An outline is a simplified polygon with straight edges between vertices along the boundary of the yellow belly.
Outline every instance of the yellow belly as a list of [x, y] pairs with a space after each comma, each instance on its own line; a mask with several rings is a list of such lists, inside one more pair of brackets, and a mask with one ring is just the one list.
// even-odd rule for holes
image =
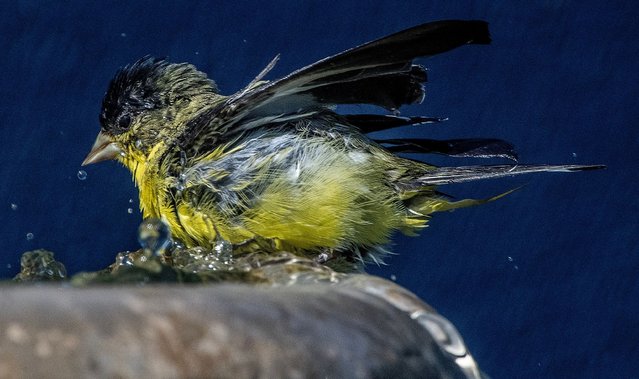
[[284, 173], [281, 178], [271, 181], [249, 209], [232, 219], [220, 213], [215, 204], [187, 198], [172, 199], [162, 178], [148, 171], [138, 182], [140, 193], [140, 202], [144, 217], [156, 217], [164, 219], [169, 225], [173, 236], [188, 246], [213, 246], [218, 236], [235, 244], [241, 243], [254, 238], [270, 241], [277, 249], [314, 250], [321, 248], [345, 249], [358, 245], [370, 246], [387, 243], [392, 232], [405, 222], [406, 214], [390, 188], [382, 188], [379, 182], [371, 181], [371, 175], [354, 169], [338, 161], [330, 167], [318, 167], [316, 171], [306, 172], [304, 183], [295, 185], [291, 182], [290, 174]]
[[[304, 162], [303, 171], [297, 166], [284, 170], [269, 170], [262, 176], [251, 179], [263, 183], [258, 194], [247, 201], [246, 208], [233, 214], [226, 214], [214, 201], [214, 188], [194, 192], [184, 191], [176, 195], [174, 178], [167, 178], [160, 167], [143, 162], [131, 168], [140, 192], [140, 203], [144, 218], [153, 217], [160, 218], [167, 222], [174, 238], [179, 240], [189, 247], [199, 246], [212, 247], [218, 238], [222, 238], [234, 244], [238, 244], [254, 239], [267, 241], [278, 250], [310, 251], [324, 248], [344, 250], [360, 247], [369, 247], [387, 243], [393, 230], [415, 231], [424, 226], [426, 219], [425, 215], [407, 212], [404, 201], [386, 181], [385, 171], [369, 161], [375, 157], [353, 156], [349, 153], [341, 154], [333, 149], [316, 149], [312, 158]], [[200, 196], [193, 199], [187, 196]]]

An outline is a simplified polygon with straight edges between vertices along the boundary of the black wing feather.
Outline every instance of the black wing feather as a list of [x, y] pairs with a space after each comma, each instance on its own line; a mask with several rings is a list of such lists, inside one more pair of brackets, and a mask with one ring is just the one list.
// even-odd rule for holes
[[[281, 96], [285, 97], [304, 93], [312, 95], [316, 92], [325, 95], [323, 101], [330, 104], [338, 104], [342, 95], [337, 90], [341, 84], [352, 83], [347, 85], [360, 89], [359, 84], [366, 86], [367, 80], [377, 79], [390, 76], [391, 79], [403, 78], [410, 86], [404, 89], [409, 92], [416, 90], [413, 81], [421, 79], [426, 80], [425, 72], [410, 63], [417, 57], [427, 57], [442, 53], [466, 44], [490, 44], [488, 25], [485, 21], [445, 20], [420, 25], [353, 48], [333, 56], [328, 57], [294, 72], [284, 78], [264, 85], [242, 95], [240, 99], [231, 99], [231, 102], [255, 109], [266, 105]], [[374, 90], [379, 92], [376, 96], [383, 96], [386, 87], [379, 87]], [[370, 100], [370, 94], [357, 102], [366, 103]], [[322, 87], [333, 87], [332, 91]], [[395, 91], [397, 87], [391, 86], [391, 90]], [[395, 102], [395, 107], [402, 105]], [[356, 102], [352, 98], [349, 102]]]
[[348, 115], [342, 115], [348, 124], [355, 126], [361, 130], [365, 134], [394, 128], [403, 126], [418, 125], [429, 123], [438, 123], [446, 120], [446, 118], [421, 116], [405, 117], [389, 115], [357, 114], [350, 114]]
[[427, 70], [419, 65], [412, 65], [409, 71], [369, 77], [362, 79], [342, 81], [337, 81], [333, 84], [323, 85], [305, 92], [311, 94], [313, 98], [323, 104], [371, 104], [380, 106], [393, 111], [404, 104], [409, 104], [422, 101], [424, 94], [423, 83], [427, 82]]
[[387, 149], [396, 153], [435, 153], [458, 157], [489, 158], [506, 158], [514, 161], [518, 158], [513, 145], [506, 141], [498, 139], [480, 138], [462, 139], [440, 140], [413, 138], [406, 138], [404, 139], [377, 139], [376, 142], [386, 145]]
[[488, 44], [490, 40], [487, 23], [483, 21], [446, 20], [423, 24], [359, 46], [321, 60], [294, 72], [281, 79], [243, 90], [228, 98], [225, 102], [203, 114], [201, 120], [212, 120], [208, 122], [193, 122], [185, 131], [180, 143], [187, 146], [189, 141], [201, 134], [201, 129], [210, 129], [207, 133], [216, 132], [227, 137], [269, 123], [307, 117], [327, 105], [346, 103], [368, 103], [392, 108], [421, 99], [423, 92], [421, 85], [426, 78], [425, 69], [411, 64], [416, 57], [426, 57], [445, 52], [466, 44]]

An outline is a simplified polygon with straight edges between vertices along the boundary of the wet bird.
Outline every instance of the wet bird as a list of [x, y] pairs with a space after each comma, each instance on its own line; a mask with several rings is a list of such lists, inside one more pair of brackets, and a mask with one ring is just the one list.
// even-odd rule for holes
[[[115, 158], [130, 170], [139, 189], [140, 205], [144, 218], [162, 218], [169, 226], [173, 236], [187, 246], [213, 247], [219, 240], [229, 241], [237, 251], [288, 251], [324, 262], [336, 259], [355, 261], [379, 256], [395, 230], [411, 235], [421, 231], [432, 213], [483, 203], [494, 199], [454, 201], [437, 190], [440, 185], [544, 171], [567, 172], [594, 169], [602, 166], [560, 165], [519, 165], [512, 145], [499, 139], [462, 139], [442, 141], [413, 138], [374, 140], [366, 135], [374, 131], [441, 121], [430, 117], [401, 117], [396, 111], [403, 105], [423, 101], [427, 70], [412, 62], [415, 58], [432, 56], [467, 44], [487, 44], [491, 42], [486, 21], [447, 20], [423, 24], [333, 55], [271, 82], [263, 79], [278, 61], [278, 56], [240, 92], [227, 96], [220, 94], [214, 82], [189, 63], [173, 63], [148, 56], [119, 70], [109, 85], [102, 104], [100, 132], [83, 165]], [[516, 162], [500, 165], [453, 167], [439, 167], [400, 157], [397, 153], [431, 153], [477, 158], [502, 157]], [[335, 104], [372, 104], [389, 110], [387, 115], [336, 113]]]

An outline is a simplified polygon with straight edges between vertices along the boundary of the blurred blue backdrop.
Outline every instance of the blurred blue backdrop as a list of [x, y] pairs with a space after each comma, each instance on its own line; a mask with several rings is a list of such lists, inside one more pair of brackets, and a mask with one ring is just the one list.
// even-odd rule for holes
[[[0, 67], [0, 136], [4, 156], [0, 169], [0, 277], [7, 278], [17, 274], [21, 252], [37, 248], [51, 249], [71, 272], [104, 268], [118, 251], [137, 248], [135, 232], [141, 218], [137, 208], [137, 193], [126, 170], [111, 162], [88, 167], [85, 181], [76, 176], [99, 128], [97, 117], [105, 89], [116, 69], [148, 53], [193, 63], [216, 80], [223, 93], [232, 93], [246, 84], [279, 52], [283, 58], [269, 77], [275, 78], [341, 50], [423, 22], [446, 18], [483, 19], [490, 22], [493, 45], [465, 47], [421, 62], [431, 70], [425, 103], [402, 109], [404, 115], [448, 116], [449, 122], [403, 131], [431, 138], [496, 137], [514, 142], [524, 163], [607, 163], [606, 171], [571, 174], [545, 174], [447, 187], [443, 190], [456, 196], [486, 197], [526, 183], [525, 188], [492, 204], [435, 216], [420, 238], [396, 238], [390, 265], [370, 270], [408, 287], [456, 324], [482, 368], [494, 378], [639, 378], [639, 198], [637, 194], [639, 147], [638, 6], [632, 2], [570, 1], [494, 2], [451, 1], [279, 1], [187, 2], [128, 1], [124, 2], [95, 2], [13, 1], [0, 4]], [[484, 162], [425, 157], [436, 164], [468, 164]]]

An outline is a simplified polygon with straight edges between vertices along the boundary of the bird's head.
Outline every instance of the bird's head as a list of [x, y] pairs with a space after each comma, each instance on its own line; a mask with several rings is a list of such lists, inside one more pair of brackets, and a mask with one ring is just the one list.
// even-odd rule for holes
[[146, 159], [149, 153], [158, 143], [172, 141], [184, 127], [187, 121], [204, 108], [220, 98], [214, 82], [192, 65], [184, 63], [174, 64], [158, 58], [145, 57], [119, 70], [111, 81], [103, 100], [99, 118], [101, 129], [91, 150], [81, 165], [86, 165], [110, 159], [116, 159], [126, 164], [132, 161], [139, 162]]

